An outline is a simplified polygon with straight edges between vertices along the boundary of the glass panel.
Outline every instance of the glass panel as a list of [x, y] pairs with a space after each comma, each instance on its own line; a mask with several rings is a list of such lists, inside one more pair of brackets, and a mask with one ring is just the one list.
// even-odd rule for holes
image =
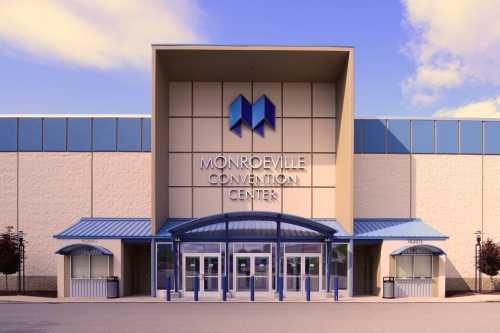
[[219, 290], [218, 285], [218, 277], [214, 277], [210, 276], [210, 277], [205, 276], [204, 279], [204, 291], [217, 291]]
[[285, 245], [285, 249], [287, 253], [321, 253], [321, 244], [317, 243], [319, 244], [287, 244]]
[[388, 120], [387, 141], [387, 147], [388, 153], [410, 153], [410, 120]]
[[355, 120], [354, 122], [354, 126], [355, 144], [354, 149], [355, 153], [363, 153], [363, 139], [362, 135], [363, 129], [363, 121], [361, 120]]
[[116, 118], [93, 118], [93, 151], [116, 151]]
[[185, 281], [186, 287], [185, 285], [185, 290], [188, 291], [194, 291], [194, 284], [195, 279], [194, 277], [190, 277], [186, 276]]
[[300, 292], [301, 290], [301, 277], [299, 276], [287, 276], [286, 281], [286, 287], [287, 291], [293, 291]]
[[69, 118], [68, 121], [68, 151], [81, 151], [86, 152], [91, 151], [91, 118]]
[[460, 142], [461, 146], [459, 151], [464, 154], [482, 154], [482, 122], [478, 121], [460, 121]]
[[19, 118], [19, 151], [42, 151], [42, 118]]
[[237, 272], [237, 276], [250, 276], [250, 258], [248, 257], [237, 257], [236, 260]]
[[319, 277], [319, 266], [320, 260], [319, 262], [319, 257], [305, 257], [305, 274], [308, 275], [318, 275]]
[[269, 273], [269, 258], [267, 257], [255, 257], [255, 276], [265, 276], [267, 277]]
[[66, 151], [66, 118], [46, 118], [43, 122], [43, 151]]
[[301, 257], [287, 257], [286, 263], [287, 271], [287, 275], [301, 275]]
[[78, 256], [71, 256], [71, 277], [74, 278], [88, 278], [90, 277], [89, 266], [89, 256], [80, 256], [76, 255]]
[[108, 256], [99, 255], [97, 256], [92, 256], [90, 257], [91, 267], [91, 278], [106, 278], [108, 275]]
[[428, 120], [418, 120], [416, 121], [412, 121], [412, 134], [413, 136], [412, 141], [413, 147], [412, 151], [415, 153], [434, 153], [434, 121]]
[[484, 149], [486, 154], [500, 154], [500, 122], [487, 121], [489, 122], [484, 122]]
[[414, 256], [414, 277], [420, 277], [431, 278], [432, 276], [432, 256], [421, 255], [418, 255]]
[[157, 289], [166, 289], [166, 285], [167, 277], [170, 276], [171, 278], [171, 288], [174, 288], [173, 282], [174, 284], [173, 277], [174, 279], [173, 268], [173, 253], [172, 244], [157, 244]]
[[196, 276], [200, 274], [200, 258], [196, 256], [197, 257], [191, 256], [186, 256], [185, 262], [186, 264], [185, 271], [186, 273], [186, 277], [191, 276]]
[[248, 291], [250, 288], [250, 277], [237, 277], [237, 291]]
[[330, 270], [332, 275], [330, 281], [330, 287], [332, 291], [334, 287], [334, 277], [337, 273], [339, 284], [339, 289], [347, 289], [347, 244], [339, 244], [337, 245], [332, 245], [331, 262]]
[[411, 278], [412, 276], [412, 269], [413, 263], [412, 256], [397, 256], [396, 259], [396, 276], [399, 278]]
[[17, 118], [0, 118], [0, 151], [17, 151]]
[[219, 261], [218, 257], [206, 256], [208, 257], [204, 257], [204, 274], [208, 276], [218, 276], [219, 272]]
[[141, 118], [118, 118], [118, 151], [141, 151]]
[[371, 119], [369, 120], [364, 120], [364, 131], [363, 135], [364, 143], [364, 153], [385, 153], [385, 144], [386, 140], [385, 135], [385, 120]]
[[237, 253], [268, 253], [272, 250], [270, 244], [249, 243], [235, 243], [234, 246], [234, 252]]
[[151, 151], [151, 119], [149, 118], [146, 118], [142, 119], [142, 151]]
[[267, 277], [255, 277], [255, 290], [258, 291], [269, 291], [269, 278]]
[[214, 244], [194, 243], [186, 243], [182, 244], [182, 251], [185, 253], [218, 253], [220, 252], [220, 248], [219, 244]]
[[451, 153], [455, 154], [458, 153], [458, 121], [436, 121], [436, 153]]

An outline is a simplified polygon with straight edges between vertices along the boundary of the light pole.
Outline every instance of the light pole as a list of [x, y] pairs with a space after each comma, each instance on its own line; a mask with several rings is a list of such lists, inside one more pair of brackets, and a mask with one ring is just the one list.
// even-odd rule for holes
[[481, 254], [481, 231], [479, 230], [475, 232], [476, 239], [475, 250], [475, 292], [480, 293], [482, 288], [481, 283], [481, 275], [479, 262]]

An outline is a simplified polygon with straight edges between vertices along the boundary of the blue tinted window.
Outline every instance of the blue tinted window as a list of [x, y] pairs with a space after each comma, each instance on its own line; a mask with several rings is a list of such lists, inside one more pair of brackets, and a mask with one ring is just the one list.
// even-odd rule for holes
[[17, 118], [0, 118], [0, 151], [17, 151]]
[[460, 136], [460, 152], [464, 154], [482, 154], [482, 122], [478, 121], [461, 121]]
[[43, 151], [66, 151], [66, 118], [48, 118], [44, 119], [43, 128]]
[[93, 151], [116, 151], [116, 118], [93, 118]]
[[434, 122], [430, 120], [417, 120], [412, 122], [412, 143], [413, 149], [411, 150], [415, 153], [434, 153]]
[[388, 120], [387, 128], [387, 145], [388, 153], [410, 153], [410, 120]]
[[118, 118], [118, 151], [141, 151], [141, 118]]
[[142, 150], [145, 151], [151, 151], [151, 119], [149, 118], [145, 118], [143, 119], [142, 136]]
[[436, 153], [458, 153], [458, 121], [436, 121]]
[[484, 149], [486, 154], [500, 154], [500, 122], [493, 121], [489, 121], [484, 123]]
[[91, 135], [92, 131], [91, 126], [91, 118], [68, 118], [68, 151], [91, 151]]
[[362, 136], [363, 128], [363, 121], [361, 120], [355, 120], [354, 125], [355, 145], [354, 147], [355, 153], [362, 153], [363, 151], [362, 147], [363, 145], [363, 140]]
[[19, 151], [42, 151], [42, 118], [19, 118]]
[[364, 130], [363, 134], [364, 140], [364, 153], [385, 153], [385, 144], [386, 140], [385, 135], [385, 120], [371, 119], [373, 120], [364, 120]]

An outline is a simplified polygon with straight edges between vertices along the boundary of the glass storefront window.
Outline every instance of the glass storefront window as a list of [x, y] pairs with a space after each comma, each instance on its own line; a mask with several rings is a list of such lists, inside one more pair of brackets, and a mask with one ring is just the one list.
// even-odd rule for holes
[[182, 246], [182, 252], [185, 253], [219, 253], [220, 251], [220, 244], [216, 243], [183, 243]]
[[74, 279], [90, 278], [89, 271], [89, 256], [85, 255], [73, 255], [75, 256], [71, 256], [71, 277]]
[[399, 256], [397, 257], [396, 258], [396, 277], [401, 278], [412, 278], [413, 274], [413, 256]]
[[299, 244], [285, 244], [285, 249], [286, 253], [321, 253], [321, 245], [320, 243], [312, 244], [303, 244], [297, 243]]
[[235, 243], [234, 246], [234, 253], [270, 253], [271, 251], [271, 246], [270, 244], [248, 243]]
[[396, 277], [401, 278], [432, 278], [432, 255], [403, 255], [396, 257]]
[[170, 276], [172, 280], [171, 281], [171, 288], [174, 288], [173, 282], [173, 275], [174, 277], [173, 268], [174, 264], [173, 249], [172, 244], [163, 244], [159, 243], [161, 244], [157, 244], [157, 289], [166, 289], [167, 277]]
[[414, 256], [414, 277], [419, 278], [431, 278], [432, 276], [432, 256], [428, 255], [417, 255], [419, 256]]
[[100, 255], [98, 256], [91, 256], [90, 259], [90, 272], [91, 278], [106, 278], [108, 275], [108, 258], [109, 257]]

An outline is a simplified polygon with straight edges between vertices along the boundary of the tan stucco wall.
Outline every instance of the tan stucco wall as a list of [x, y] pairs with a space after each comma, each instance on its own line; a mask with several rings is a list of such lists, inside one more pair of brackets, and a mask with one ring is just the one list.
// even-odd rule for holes
[[7, 226], [11, 226], [17, 229], [17, 153], [0, 153], [0, 201], [1, 205], [0, 224], [0, 232], [4, 232]]

